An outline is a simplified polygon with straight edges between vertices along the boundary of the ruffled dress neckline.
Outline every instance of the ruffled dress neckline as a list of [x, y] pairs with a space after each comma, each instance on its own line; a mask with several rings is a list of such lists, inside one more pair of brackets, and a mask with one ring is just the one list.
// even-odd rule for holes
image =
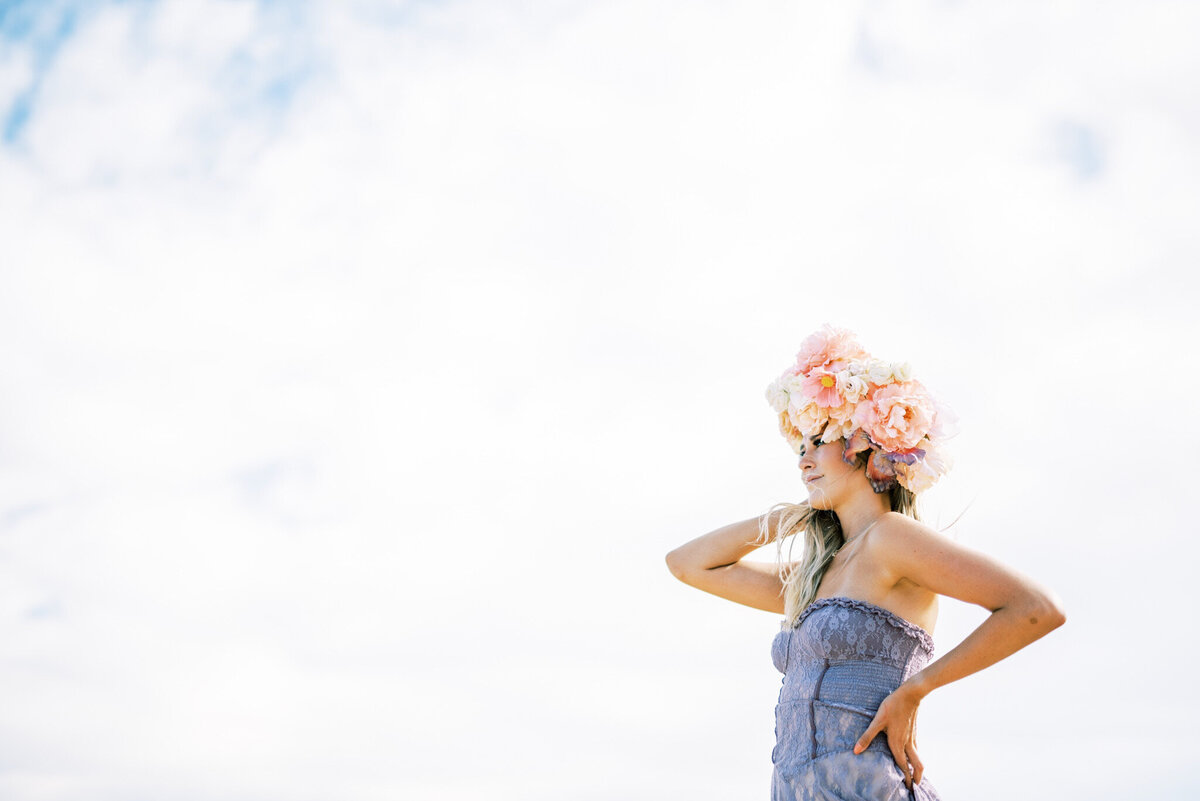
[[831, 605], [860, 610], [880, 617], [898, 628], [911, 634], [919, 639], [924, 647], [931, 652], [935, 649], [932, 636], [927, 630], [887, 609], [868, 602], [843, 596], [831, 596], [816, 599], [812, 602], [801, 612], [793, 629], [799, 628], [808, 615], [820, 608]]

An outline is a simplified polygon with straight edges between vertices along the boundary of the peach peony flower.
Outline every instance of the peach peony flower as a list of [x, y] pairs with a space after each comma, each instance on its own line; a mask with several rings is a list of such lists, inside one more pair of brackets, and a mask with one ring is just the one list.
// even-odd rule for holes
[[831, 362], [864, 358], [867, 356], [853, 333], [846, 329], [835, 328], [826, 323], [822, 328], [805, 339], [796, 357], [796, 364], [801, 372], [807, 374], [814, 368], [826, 366]]
[[829, 420], [826, 410], [818, 406], [815, 400], [798, 394], [792, 394], [786, 412], [793, 426], [801, 432], [803, 436], [812, 436], [821, 430]]
[[821, 437], [821, 442], [831, 442], [849, 437], [858, 428], [853, 421], [853, 415], [857, 404], [847, 402], [838, 406], [826, 409], [829, 421]]
[[850, 419], [835, 419], [831, 417], [821, 437], [821, 442], [833, 442], [837, 440], [844, 439], [852, 435], [856, 428]]
[[933, 422], [934, 410], [931, 398], [919, 382], [912, 381], [887, 385], [875, 390], [869, 398], [858, 404], [853, 416], [853, 422], [867, 433], [875, 445], [887, 452], [893, 453], [911, 450], [927, 434]]
[[793, 425], [787, 412], [784, 411], [779, 414], [779, 422], [780, 430], [784, 437], [795, 453], [799, 454], [801, 448], [803, 443], [803, 433]]

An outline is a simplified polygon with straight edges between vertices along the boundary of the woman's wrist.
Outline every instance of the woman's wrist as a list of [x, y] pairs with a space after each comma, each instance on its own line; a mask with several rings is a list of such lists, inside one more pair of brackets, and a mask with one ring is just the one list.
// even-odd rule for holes
[[922, 671], [918, 671], [902, 683], [900, 688], [905, 690], [918, 700], [923, 700], [934, 688], [928, 676]]

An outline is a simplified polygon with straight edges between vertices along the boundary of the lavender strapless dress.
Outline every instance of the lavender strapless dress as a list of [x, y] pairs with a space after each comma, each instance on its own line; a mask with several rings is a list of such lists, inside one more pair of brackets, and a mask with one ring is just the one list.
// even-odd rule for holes
[[925, 630], [881, 607], [847, 597], [820, 598], [804, 609], [795, 627], [782, 629], [772, 642], [772, 661], [784, 676], [776, 711], [776, 745], [773, 751], [772, 801], [939, 801], [939, 796], [925, 777], [909, 791], [888, 747], [886, 733], [880, 733], [861, 754], [853, 754], [854, 745], [868, 727], [883, 699], [903, 681], [926, 665], [933, 655], [933, 640]]

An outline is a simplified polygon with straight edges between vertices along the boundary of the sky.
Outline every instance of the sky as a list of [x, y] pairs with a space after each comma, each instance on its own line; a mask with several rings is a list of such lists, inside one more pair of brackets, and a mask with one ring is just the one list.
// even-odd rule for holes
[[[235, 801], [766, 798], [779, 676], [769, 654], [781, 618], [695, 591], [670, 576], [664, 554], [689, 539], [803, 496], [797, 466], [763, 394], [809, 333], [826, 322], [852, 329], [875, 355], [905, 362], [959, 417], [954, 470], [923, 499], [925, 521], [1056, 591], [1067, 625], [987, 670], [938, 689], [922, 703], [918, 727], [926, 778], [948, 799], [1187, 799], [1199, 793], [1190, 666], [1200, 654], [1191, 614], [1197, 545], [1186, 469], [1200, 440], [1194, 421], [1200, 135], [1198, 7], [1186, 2], [880, 2], [488, 0], [385, 2], [0, 0], [0, 687], [0, 797], [14, 801]], [[947, 598], [934, 634], [937, 657], [984, 620], [985, 610]]]

